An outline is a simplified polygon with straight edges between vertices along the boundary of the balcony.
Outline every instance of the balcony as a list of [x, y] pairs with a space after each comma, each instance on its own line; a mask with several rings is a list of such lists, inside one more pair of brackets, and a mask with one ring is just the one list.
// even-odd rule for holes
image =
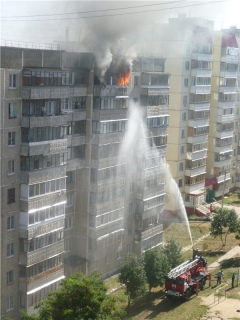
[[187, 160], [191, 160], [193, 161], [206, 158], [207, 156], [207, 149], [202, 150], [193, 152], [187, 152], [186, 157]]
[[20, 182], [23, 184], [29, 184], [40, 183], [46, 181], [53, 180], [59, 178], [65, 177], [66, 175], [66, 166], [60, 166], [56, 167], [48, 168], [45, 169], [28, 172], [26, 171], [21, 171]]
[[203, 182], [198, 183], [190, 185], [186, 185], [186, 183], [184, 189], [185, 192], [190, 194], [193, 193], [198, 192], [196, 191], [204, 190], [205, 184], [204, 180]]
[[53, 154], [66, 152], [67, 150], [67, 139], [60, 139], [56, 140], [46, 141], [37, 142], [21, 143], [21, 155], [28, 156]]
[[210, 110], [210, 102], [206, 102], [204, 103], [190, 103], [189, 106], [189, 110], [198, 111]]
[[[65, 220], [65, 216], [64, 215], [54, 219], [43, 222], [45, 223], [40, 223], [40, 225], [37, 225], [28, 227], [28, 239], [34, 238], [44, 234], [49, 233], [55, 230], [59, 229], [64, 228], [65, 223], [64, 218]], [[55, 221], [52, 221], [53, 220]]]
[[25, 127], [30, 128], [36, 127], [55, 126], [67, 125], [68, 119], [68, 115], [54, 115], [50, 116], [34, 117], [33, 116], [29, 117], [22, 117], [21, 120], [21, 127]]
[[90, 210], [92, 215], [100, 215], [105, 213], [108, 212], [123, 208], [124, 208], [124, 199], [120, 198], [122, 199], [116, 199], [108, 202], [92, 205], [90, 205]]
[[211, 85], [197, 85], [193, 86], [193, 84], [190, 89], [190, 93], [197, 94], [210, 94], [211, 90]]
[[120, 156], [120, 155], [116, 157], [102, 158], [104, 159], [95, 160], [91, 160], [91, 166], [92, 168], [101, 169], [118, 165], [126, 164], [126, 157], [124, 156]]
[[[216, 190], [215, 193], [215, 198], [218, 198], [223, 196], [223, 189], [218, 189], [220, 190]], [[228, 194], [230, 190], [230, 189], [227, 185], [224, 190], [224, 194]]]
[[81, 169], [85, 167], [86, 167], [86, 163], [85, 159], [75, 158], [77, 159], [72, 159], [67, 161], [66, 171], [71, 171]]
[[146, 135], [149, 137], [156, 136], [160, 136], [167, 135], [168, 126], [167, 128], [167, 126], [163, 126], [161, 127], [154, 127], [148, 128], [148, 132], [146, 132]]
[[238, 55], [228, 55], [224, 54], [226, 55], [223, 54], [221, 57], [220, 61], [223, 62], [229, 63], [238, 64], [239, 60]]
[[129, 98], [128, 97], [129, 95], [129, 90], [128, 86], [107, 85], [106, 85], [107, 86], [103, 88], [102, 86], [94, 86], [93, 94], [94, 96], [109, 97], [113, 97], [115, 98], [116, 96]]
[[[144, 174], [144, 178], [147, 179], [155, 178], [157, 176], [161, 176], [165, 177], [166, 172], [165, 171], [165, 170], [162, 165], [159, 164], [159, 166], [147, 169], [146, 168], [143, 172]], [[141, 177], [142, 171], [141, 173], [140, 171], [139, 176], [140, 174], [139, 180]]]
[[144, 230], [139, 230], [135, 231], [135, 241], [141, 241], [154, 237], [159, 234], [163, 233], [163, 226], [164, 225], [160, 224], [155, 226], [150, 226], [148, 229]]
[[231, 157], [228, 158], [224, 160], [218, 161], [214, 161], [214, 167], [220, 168], [224, 166], [229, 166], [231, 163]]
[[68, 136], [67, 137], [67, 145], [71, 147], [75, 146], [84, 145], [86, 144], [86, 136], [84, 135], [70, 135]]
[[151, 188], [147, 190], [138, 190], [136, 194], [136, 198], [139, 199], [145, 199], [159, 195], [164, 194], [165, 184], [162, 184], [153, 188]]
[[31, 266], [32, 265], [48, 259], [48, 258], [59, 254], [64, 253], [64, 240], [62, 240], [55, 243], [53, 244], [43, 248], [30, 252], [27, 253], [27, 266]]
[[236, 100], [235, 102], [235, 100], [233, 101], [218, 101], [218, 107], [223, 108], [225, 109], [230, 108], [230, 109], [235, 107]]
[[195, 128], [200, 127], [210, 126], [209, 125], [209, 118], [205, 118], [207, 119], [200, 119], [192, 120], [188, 120], [188, 126], [191, 127]]
[[141, 85], [140, 95], [144, 96], [159, 95], [167, 95], [169, 94], [169, 90], [170, 86], [168, 85]]
[[29, 292], [35, 289], [39, 289], [39, 287], [44, 286], [45, 286], [50, 282], [54, 281], [55, 279], [64, 278], [64, 267], [65, 266], [61, 265], [54, 268], [39, 274], [26, 280], [27, 282], [27, 292]]
[[187, 143], [195, 144], [207, 142], [208, 140], [208, 134], [203, 134], [205, 135], [192, 136], [188, 136], [187, 139]]
[[169, 110], [169, 106], [167, 105], [161, 105], [159, 106], [148, 106], [147, 109], [147, 117], [164, 115], [168, 115]]
[[138, 199], [137, 217], [140, 219], [144, 219], [143, 220], [148, 218], [157, 216], [159, 214], [163, 213], [164, 209], [164, 207], [165, 203], [162, 203], [154, 207], [148, 209], [144, 211], [143, 208], [144, 208], [143, 205], [144, 205], [143, 201], [139, 201]]
[[105, 235], [115, 232], [119, 230], [123, 230], [124, 226], [124, 223], [123, 218], [117, 220], [103, 225], [96, 228], [89, 228], [88, 236], [92, 238], [96, 239]]
[[124, 187], [125, 182], [125, 178], [121, 177], [117, 177], [117, 178], [109, 180], [98, 181], [96, 182], [91, 182], [90, 187], [90, 191], [95, 192], [104, 192], [104, 191], [116, 189], [120, 187]]
[[32, 100], [35, 99], [55, 99], [73, 97], [82, 96], [86, 96], [87, 94], [87, 87], [85, 86], [78, 86], [64, 87], [58, 86], [54, 87], [46, 86], [39, 87], [41, 86], [35, 87], [24, 87], [23, 85], [22, 90], [22, 99]]
[[237, 87], [235, 86], [220, 86], [219, 88], [219, 92], [225, 94], [236, 94], [237, 92]]
[[225, 79], [230, 78], [237, 78], [237, 70], [235, 71], [222, 71], [224, 70], [220, 71], [220, 77], [223, 78], [227, 78]]
[[224, 153], [233, 152], [232, 143], [231, 145], [221, 146], [215, 146], [214, 152], [215, 151], [216, 153], [220, 153], [220, 154]]
[[213, 59], [213, 55], [210, 53], [199, 53], [195, 52], [193, 53], [192, 54], [192, 60], [205, 61], [212, 61]]
[[221, 183], [228, 180], [232, 180], [231, 179], [230, 173], [227, 173], [225, 177], [225, 174], [219, 175], [221, 176], [216, 177], [217, 181], [217, 183]]
[[93, 110], [92, 116], [92, 120], [100, 121], [109, 120], [126, 119], [128, 119], [128, 109], [111, 109], [109, 110]]
[[222, 131], [220, 132], [216, 131], [215, 134], [216, 138], [221, 138], [219, 139], [228, 138], [233, 138], [233, 130], [235, 129], [232, 129], [232, 131]]
[[97, 134], [92, 134], [92, 143], [95, 144], [104, 145], [102, 144], [118, 143], [123, 141], [125, 136], [125, 132], [115, 132], [115, 133]]
[[207, 173], [206, 172], [206, 166], [201, 166], [201, 167], [190, 169], [186, 169], [185, 171], [185, 175], [190, 177], [194, 177], [199, 175]]
[[230, 114], [226, 115], [218, 115], [217, 118], [217, 122], [219, 123], [223, 123], [234, 122], [234, 114]]
[[49, 194], [48, 195], [46, 194], [42, 196], [32, 198], [28, 199], [20, 199], [20, 211], [27, 212], [28, 212], [31, 210], [42, 208], [48, 206], [52, 206], [53, 204], [61, 202], [66, 201], [66, 192], [62, 190], [62, 191]]

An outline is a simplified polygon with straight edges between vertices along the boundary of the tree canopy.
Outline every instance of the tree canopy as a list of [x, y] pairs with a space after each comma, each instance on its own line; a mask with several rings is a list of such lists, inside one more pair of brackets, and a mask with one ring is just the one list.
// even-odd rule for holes
[[237, 233], [240, 228], [240, 224], [239, 219], [235, 210], [226, 208], [221, 209], [219, 208], [213, 217], [213, 218], [211, 222], [210, 233], [214, 238], [218, 237], [222, 240], [222, 245], [225, 246], [227, 241], [227, 236], [231, 233]]
[[147, 281], [149, 288], [149, 292], [150, 292], [152, 288], [163, 285], [165, 280], [165, 277], [169, 271], [169, 263], [167, 257], [162, 248], [154, 248], [145, 252], [144, 260], [144, 264]]
[[172, 269], [182, 263], [182, 247], [180, 244], [176, 239], [172, 237], [172, 238], [169, 239], [164, 247], [164, 252], [167, 257], [169, 265], [169, 268]]
[[38, 314], [34, 316], [27, 315], [26, 313], [22, 315], [22, 320], [57, 320], [61, 319], [68, 320], [94, 320], [119, 319], [114, 315], [116, 310], [114, 298], [110, 295], [107, 294], [107, 289], [99, 273], [95, 273], [87, 277], [80, 273], [77, 273], [68, 278], [64, 279], [61, 284], [59, 290], [50, 293], [45, 300], [44, 300], [37, 305]]
[[130, 301], [146, 292], [146, 278], [143, 261], [139, 259], [134, 255], [130, 255], [126, 260], [123, 266], [121, 267], [119, 277], [119, 282], [125, 285], [125, 291], [128, 297], [128, 306], [130, 306]]

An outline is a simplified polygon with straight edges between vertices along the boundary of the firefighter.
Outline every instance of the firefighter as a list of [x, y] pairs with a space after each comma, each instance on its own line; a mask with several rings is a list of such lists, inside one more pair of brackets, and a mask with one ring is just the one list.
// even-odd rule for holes
[[220, 270], [217, 275], [217, 285], [221, 284], [221, 281], [224, 274], [222, 270]]
[[213, 204], [210, 204], [210, 213], [213, 213], [214, 212], [214, 208]]

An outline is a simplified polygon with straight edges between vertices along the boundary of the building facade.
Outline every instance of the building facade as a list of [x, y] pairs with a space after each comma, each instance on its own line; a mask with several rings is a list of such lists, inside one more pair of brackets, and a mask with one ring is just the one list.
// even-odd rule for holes
[[[58, 288], [62, 279], [76, 272], [87, 274], [97, 270], [105, 277], [116, 273], [126, 255], [132, 253], [141, 254], [149, 248], [161, 245], [163, 233], [161, 214], [164, 210], [165, 194], [165, 177], [163, 167], [166, 152], [168, 117], [169, 75], [164, 72], [165, 59], [151, 59], [143, 58], [136, 60], [127, 82], [119, 83], [119, 75], [114, 72], [102, 84], [95, 73], [95, 59], [92, 53], [78, 53], [55, 50], [42, 50], [2, 47], [1, 53], [1, 189], [1, 314], [17, 319], [22, 309], [30, 313], [34, 312], [34, 305], [45, 297], [47, 293]], [[128, 163], [129, 156], [121, 148], [127, 133], [129, 118], [129, 106], [133, 101], [141, 114], [139, 122], [146, 129], [137, 144], [146, 146], [140, 157], [139, 153], [134, 154], [135, 168], [134, 173]]]

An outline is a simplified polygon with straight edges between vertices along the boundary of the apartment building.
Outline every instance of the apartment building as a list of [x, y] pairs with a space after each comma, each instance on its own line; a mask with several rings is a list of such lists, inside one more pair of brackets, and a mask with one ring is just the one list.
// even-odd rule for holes
[[[110, 70], [106, 76], [105, 83], [101, 83], [95, 73], [95, 62], [94, 55], [90, 53], [77, 53], [58, 50], [43, 50], [1, 47], [1, 151], [0, 155], [1, 175], [1, 314], [18, 320], [21, 309], [33, 313], [35, 303], [41, 301], [47, 293], [57, 288], [64, 277], [78, 271], [88, 274], [94, 271], [100, 271], [104, 278], [116, 272], [127, 254], [134, 253], [141, 255], [146, 249], [161, 245], [163, 233], [161, 215], [164, 209], [165, 195], [165, 173], [163, 169], [163, 161], [166, 155], [169, 89], [169, 75], [164, 71], [165, 60], [157, 58], [138, 58], [128, 76], [128, 81], [119, 82], [120, 73]], [[144, 116], [140, 119], [146, 126], [146, 134], [140, 138], [146, 142], [147, 150], [145, 157], [135, 155], [135, 170], [132, 175], [127, 163], [128, 154], [120, 151], [128, 126], [130, 101], [135, 103]]]

